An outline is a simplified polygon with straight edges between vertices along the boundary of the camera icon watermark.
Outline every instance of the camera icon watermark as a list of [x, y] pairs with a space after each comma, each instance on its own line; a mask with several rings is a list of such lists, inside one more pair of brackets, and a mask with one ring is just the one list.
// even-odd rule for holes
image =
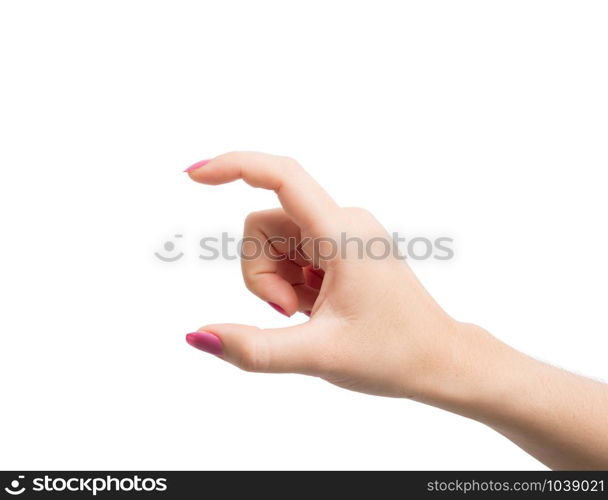
[[26, 489], [23, 485], [22, 487], [20, 481], [24, 479], [26, 477], [23, 475], [19, 475], [17, 479], [12, 480], [9, 486], [4, 488], [5, 491], [9, 494], [15, 496], [19, 495], [25, 492]]
[[[183, 252], [176, 251], [176, 242], [173, 240], [166, 240], [163, 244], [163, 248], [161, 252], [155, 252], [154, 254], [157, 258], [163, 262], [175, 262], [179, 260], [184, 256]], [[175, 239], [179, 239], [183, 238], [183, 234], [175, 234], [174, 237]]]

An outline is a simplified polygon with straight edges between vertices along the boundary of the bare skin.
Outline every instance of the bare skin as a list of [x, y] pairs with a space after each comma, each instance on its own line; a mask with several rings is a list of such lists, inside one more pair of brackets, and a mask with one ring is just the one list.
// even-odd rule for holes
[[[252, 186], [276, 191], [283, 208], [253, 213], [245, 221], [245, 235], [263, 240], [277, 236], [292, 237], [304, 242], [305, 257], [297, 255], [283, 261], [266, 256], [241, 261], [246, 286], [261, 299], [279, 305], [289, 316], [299, 311], [312, 313], [308, 322], [286, 328], [266, 329], [234, 324], [207, 325], [197, 330], [218, 336], [221, 346], [219, 357], [247, 371], [304, 374], [319, 377], [346, 389], [382, 396], [410, 398], [472, 418], [497, 430], [543, 463], [554, 469], [608, 469], [608, 386], [542, 363], [514, 350], [476, 325], [459, 322], [447, 315], [423, 287], [404, 260], [392, 256], [382, 260], [356, 255], [356, 249], [331, 258], [323, 258], [323, 246], [316, 248], [309, 238], [330, 238], [339, 242], [341, 233], [367, 241], [373, 238], [391, 238], [378, 221], [366, 210], [341, 207], [291, 158], [246, 152], [231, 152], [217, 157], [188, 173], [195, 182], [217, 185], [241, 179]], [[273, 245], [277, 255], [288, 251], [280, 243]]]

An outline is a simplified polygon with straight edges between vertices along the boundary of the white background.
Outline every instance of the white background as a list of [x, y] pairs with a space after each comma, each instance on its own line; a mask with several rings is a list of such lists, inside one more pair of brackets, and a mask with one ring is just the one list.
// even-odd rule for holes
[[[367, 207], [390, 229], [411, 235], [454, 236], [455, 260], [412, 262], [414, 269], [437, 300], [457, 319], [475, 322], [525, 352], [588, 376], [607, 378], [606, 265], [606, 182], [608, 122], [608, 5], [601, 1], [397, 1], [37, 2], [3, 1], [0, 8], [0, 295], [0, 469], [202, 469], [211, 468], [534, 469], [544, 467], [501, 436], [475, 422], [409, 401], [378, 398], [347, 392], [312, 377], [248, 374], [186, 345], [183, 335], [209, 322], [239, 322], [271, 327], [304, 321], [303, 315], [287, 320], [244, 289], [238, 262], [203, 262], [197, 258], [198, 238], [223, 230], [239, 232], [246, 213], [278, 204], [272, 195], [238, 183], [214, 188], [191, 183], [182, 170], [195, 161], [234, 149], [258, 150], [295, 156], [341, 204]], [[160, 262], [152, 254], [176, 233], [183, 233], [183, 258], [172, 265]]]

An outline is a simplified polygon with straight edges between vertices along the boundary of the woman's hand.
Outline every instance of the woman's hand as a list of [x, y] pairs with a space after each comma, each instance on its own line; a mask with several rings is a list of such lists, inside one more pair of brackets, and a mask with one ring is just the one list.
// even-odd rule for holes
[[440, 308], [422, 286], [403, 259], [396, 254], [391, 237], [368, 211], [357, 208], [341, 208], [293, 159], [256, 153], [239, 152], [222, 155], [189, 172], [193, 180], [208, 184], [220, 184], [241, 178], [253, 186], [275, 190], [284, 208], [252, 213], [245, 220], [242, 268], [246, 285], [255, 294], [289, 316], [299, 311], [310, 314], [308, 322], [288, 328], [266, 329], [233, 324], [207, 325], [201, 328], [202, 335], [190, 334], [189, 341], [204, 348], [209, 344], [208, 334], [218, 336], [222, 352], [212, 338], [213, 352], [220, 357], [248, 371], [265, 372], [296, 372], [321, 377], [341, 387], [378, 395], [401, 397], [423, 397], [429, 387], [441, 382], [443, 377], [455, 371], [454, 360], [455, 345], [459, 342], [459, 325]]
[[251, 372], [294, 372], [320, 377], [341, 387], [377, 395], [412, 398], [476, 419], [496, 429], [547, 465], [556, 468], [608, 468], [608, 386], [541, 363], [505, 345], [478, 326], [457, 322], [445, 313], [426, 291], [397, 252], [389, 235], [373, 216], [363, 209], [341, 208], [293, 159], [257, 153], [233, 152], [194, 165], [187, 170], [193, 180], [206, 184], [221, 184], [241, 179], [253, 186], [276, 191], [283, 208], [253, 213], [246, 219], [242, 266], [246, 285], [252, 292], [289, 317], [299, 311], [311, 316], [307, 322], [289, 328], [267, 329], [235, 324], [209, 324], [186, 336], [190, 344]]

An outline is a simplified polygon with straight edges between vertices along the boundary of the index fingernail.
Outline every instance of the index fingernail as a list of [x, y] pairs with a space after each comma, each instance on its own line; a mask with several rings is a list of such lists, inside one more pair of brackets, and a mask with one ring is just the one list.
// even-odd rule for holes
[[207, 164], [212, 160], [210, 159], [205, 159], [207, 160], [202, 160], [192, 165], [185, 170], [183, 171], [188, 173], [193, 171]]

